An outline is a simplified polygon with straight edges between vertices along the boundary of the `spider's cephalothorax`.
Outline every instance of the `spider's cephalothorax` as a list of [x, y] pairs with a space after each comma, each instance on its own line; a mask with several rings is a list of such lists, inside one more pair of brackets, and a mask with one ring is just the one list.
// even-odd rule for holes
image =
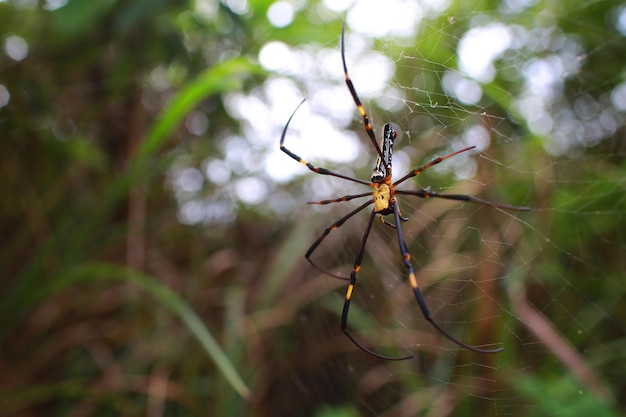
[[[452, 157], [475, 148], [471, 146], [434, 159], [423, 165], [410, 171], [399, 180], [392, 182], [392, 152], [397, 133], [391, 124], [384, 124], [383, 137], [380, 147], [365, 111], [348, 74], [345, 58], [344, 37], [345, 22], [341, 34], [341, 54], [346, 84], [362, 118], [367, 135], [378, 156], [370, 181], [366, 181], [316, 166], [306, 161], [285, 147], [284, 143], [289, 124], [303, 101], [298, 106], [291, 115], [283, 129], [280, 140], [280, 150], [315, 173], [327, 175], [371, 187], [369, 192], [342, 196], [334, 199], [311, 202], [309, 204], [327, 204], [344, 202], [356, 199], [369, 197], [369, 199], [326, 228], [307, 250], [305, 257], [315, 268], [333, 277], [349, 281], [345, 297], [341, 320], [341, 329], [350, 340], [360, 349], [378, 358], [390, 360], [405, 360], [413, 356], [392, 357], [381, 355], [367, 348], [355, 339], [348, 330], [348, 319], [350, 303], [357, 280], [365, 250], [366, 243], [375, 217], [380, 216], [382, 223], [395, 229], [401, 257], [406, 270], [412, 291], [423, 316], [436, 330], [453, 342], [462, 347], [480, 353], [497, 353], [503, 348], [485, 349], [470, 345], [459, 340], [445, 329], [432, 317], [419, 287], [406, 241], [403, 236], [401, 221], [409, 220], [401, 216], [397, 201], [397, 195], [413, 196], [424, 198], [438, 198], [475, 203], [500, 209], [526, 211], [530, 208], [497, 203], [464, 194], [444, 194], [432, 191], [428, 188], [415, 190], [396, 190], [398, 185], [418, 175], [427, 169]], [[371, 205], [373, 206], [358, 249], [350, 276], [347, 277], [335, 274], [320, 267], [310, 257], [328, 234], [337, 229], [352, 217]], [[393, 223], [383, 220], [386, 215], [393, 215]]]
[[381, 183], [386, 182], [390, 183], [392, 172], [392, 159], [393, 145], [397, 135], [397, 133], [391, 124], [388, 123], [384, 125], [383, 132], [383, 137], [381, 143], [381, 147], [382, 157], [380, 154], [378, 157], [372, 173], [371, 180], [374, 183]]

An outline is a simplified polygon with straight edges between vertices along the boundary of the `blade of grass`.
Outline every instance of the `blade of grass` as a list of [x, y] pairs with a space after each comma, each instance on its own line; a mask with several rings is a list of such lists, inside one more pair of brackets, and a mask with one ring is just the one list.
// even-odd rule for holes
[[166, 308], [179, 317], [182, 321], [198, 340], [232, 388], [244, 399], [249, 399], [250, 391], [226, 354], [219, 345], [214, 337], [191, 307], [180, 297], [152, 276], [117, 265], [104, 263], [90, 263], [72, 269], [55, 279], [51, 280], [52, 284], [43, 290], [41, 295], [47, 296], [75, 284], [98, 280], [108, 281], [108, 280], [129, 282], [151, 293]]
[[149, 131], [138, 150], [135, 157], [140, 159], [153, 153], [160, 148], [173, 131], [181, 122], [185, 115], [202, 100], [209, 96], [223, 92], [240, 89], [243, 78], [251, 74], [263, 74], [262, 69], [257, 65], [251, 64], [247, 58], [238, 57], [224, 61], [217, 65], [208, 69], [197, 78], [185, 86], [175, 97], [161, 114], [156, 122]]

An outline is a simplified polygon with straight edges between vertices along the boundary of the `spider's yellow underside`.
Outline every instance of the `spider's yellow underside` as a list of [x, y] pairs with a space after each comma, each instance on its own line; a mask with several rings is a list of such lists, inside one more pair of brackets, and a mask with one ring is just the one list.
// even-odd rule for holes
[[391, 192], [390, 185], [382, 183], [380, 184], [375, 184], [373, 193], [372, 194], [374, 198], [374, 211], [378, 213], [387, 210], [390, 206]]

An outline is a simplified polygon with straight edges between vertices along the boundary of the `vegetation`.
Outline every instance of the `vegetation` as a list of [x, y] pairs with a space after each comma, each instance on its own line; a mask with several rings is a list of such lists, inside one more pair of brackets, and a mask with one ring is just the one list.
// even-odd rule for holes
[[[425, 8], [416, 34], [359, 35], [368, 49], [389, 57], [395, 69], [379, 97], [368, 97], [366, 85], [355, 83], [377, 129], [388, 119], [405, 130], [397, 157], [415, 167], [456, 146], [478, 131], [487, 144], [477, 153], [420, 176], [414, 185], [532, 207], [531, 213], [511, 213], [447, 201], [402, 201], [405, 229], [425, 296], [437, 319], [453, 333], [473, 344], [503, 344], [504, 353], [480, 355], [457, 349], [423, 320], [408, 285], [391, 228], [374, 226], [349, 322], [355, 336], [375, 350], [391, 354], [415, 353], [415, 360], [386, 363], [357, 350], [342, 334], [339, 325], [346, 282], [318, 273], [302, 256], [322, 229], [348, 210], [307, 207], [306, 201], [348, 194], [340, 182], [321, 180], [301, 166], [303, 175], [280, 182], [267, 169], [291, 170], [293, 159], [267, 159], [277, 149], [282, 125], [301, 97], [308, 96], [307, 106], [337, 123], [334, 100], [350, 100], [339, 62], [331, 59], [334, 75], [325, 75], [324, 54], [337, 53], [342, 20], [357, 24], [356, 3], [345, 11], [332, 11], [322, 2], [136, 0], [78, 1], [0, 0], [0, 235], [0, 416], [71, 415], [358, 416], [448, 415], [617, 416], [626, 412], [625, 344], [626, 154], [624, 147], [626, 8], [602, 1], [521, 2], [453, 1], [444, 9]], [[468, 32], [489, 27], [511, 43], [492, 59], [493, 77], [471, 79], [463, 60]], [[330, 269], [349, 271], [365, 219], [356, 218], [327, 239], [315, 255]], [[329, 159], [314, 162], [367, 178], [372, 164], [365, 151], [348, 165]], [[295, 59], [268, 65], [259, 56], [272, 41], [289, 49]], [[335, 130], [358, 133], [365, 147], [367, 140], [353, 103], [350, 124]], [[301, 148], [303, 132], [296, 125], [288, 134], [294, 150]], [[463, 94], [473, 88], [481, 92], [477, 100]], [[276, 24], [292, 10], [294, 21]], [[337, 94], [323, 102], [312, 95]], [[303, 108], [295, 118], [310, 117]]]

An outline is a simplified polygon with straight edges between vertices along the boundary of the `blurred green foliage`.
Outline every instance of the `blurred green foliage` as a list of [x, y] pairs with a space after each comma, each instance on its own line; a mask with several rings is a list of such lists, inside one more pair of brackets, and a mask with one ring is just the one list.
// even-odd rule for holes
[[[625, 327], [626, 171], [623, 118], [613, 133], [559, 156], [548, 152], [551, 136], [538, 134], [519, 106], [529, 64], [558, 50], [570, 36], [583, 46], [576, 74], [568, 77], [549, 111], [589, 129], [591, 121], [580, 116], [589, 100], [610, 108], [611, 95], [624, 79], [624, 36], [614, 28], [621, 9], [610, 2], [529, 2], [519, 14], [507, 9], [523, 2], [451, 2], [444, 13], [426, 16], [416, 39], [379, 39], [371, 47], [392, 56], [396, 67], [392, 84], [403, 87], [405, 106], [396, 115], [368, 101], [368, 111], [402, 121], [414, 141], [401, 146], [419, 147], [421, 153], [406, 153], [416, 166], [473, 125], [488, 124], [492, 145], [478, 161], [476, 179], [457, 184], [500, 201], [533, 206], [533, 213], [519, 216], [429, 202], [427, 216], [415, 202], [402, 208], [416, 221], [406, 226], [421, 278], [432, 284], [433, 312], [469, 340], [504, 343], [503, 354], [486, 357], [436, 347], [445, 345], [422, 323], [397, 258], [384, 262], [387, 246], [370, 243], [365, 266], [372, 272], [350, 314], [354, 333], [381, 349], [409, 346], [417, 351], [417, 360], [386, 364], [355, 350], [338, 329], [344, 282], [317, 274], [301, 256], [330, 218], [302, 205], [311, 189], [304, 178], [277, 185], [260, 169], [234, 169], [225, 185], [203, 180], [198, 196], [228, 203], [226, 220], [191, 225], [181, 221], [181, 205], [171, 179], [178, 166], [201, 168], [206, 160], [223, 160], [226, 149], [251, 130], [228, 107], [228, 94], [260, 97], [266, 80], [281, 75], [261, 68], [257, 61], [262, 45], [275, 40], [294, 47], [336, 47], [344, 13], [330, 11], [320, 2], [303, 2], [289, 26], [275, 29], [265, 17], [272, 1], [195, 1], [169, 0], [43, 1], [9, 0], [0, 2], [0, 83], [11, 94], [7, 105], [0, 107], [0, 232], [3, 237], [0, 267], [0, 416], [63, 415], [204, 415], [226, 416], [481, 415], [620, 415], [626, 410]], [[481, 102], [466, 106], [448, 96], [441, 85], [444, 71], [457, 72], [459, 41], [469, 29], [489, 19], [541, 32], [554, 42], [543, 49], [523, 46], [494, 62], [498, 75], [482, 86]], [[516, 311], [515, 294], [525, 296], [558, 332], [557, 341], [573, 347], [595, 378], [586, 386], [574, 377], [577, 372]], [[342, 235], [320, 247], [320, 258], [347, 266], [360, 229], [345, 227]], [[246, 177], [260, 177], [269, 190], [264, 204], [248, 204], [234, 196], [231, 183]], [[7, 41], [17, 34], [29, 46], [25, 59], [11, 59]], [[186, 125], [190, 114], [199, 109], [208, 121], [200, 136]], [[434, 190], [447, 187], [453, 175], [424, 174]], [[479, 288], [454, 312], [469, 274]], [[287, 216], [268, 209], [271, 204], [288, 207], [285, 195], [294, 196], [295, 208]], [[245, 145], [261, 153], [268, 151], [252, 136]], [[392, 275], [399, 283], [386, 285], [375, 276]]]

